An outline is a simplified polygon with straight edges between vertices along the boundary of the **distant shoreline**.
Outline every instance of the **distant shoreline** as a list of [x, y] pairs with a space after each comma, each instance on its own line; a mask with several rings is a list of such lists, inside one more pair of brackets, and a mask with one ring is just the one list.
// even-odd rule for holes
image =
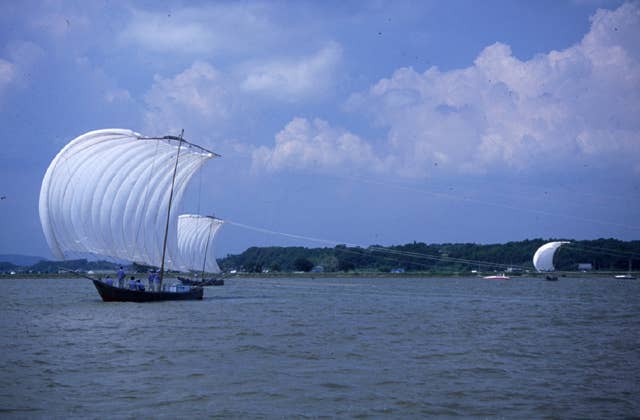
[[[272, 273], [238, 273], [224, 278], [227, 279], [274, 279], [281, 278], [296, 279], [349, 278], [385, 278], [389, 279], [412, 278], [482, 278], [483, 276], [496, 274], [496, 272], [474, 273], [464, 273], [456, 272], [452, 273], [440, 272], [416, 272], [394, 273], [366, 272], [328, 272], [320, 273], [280, 272]], [[0, 274], [0, 280], [13, 279], [88, 279], [81, 276], [73, 276], [68, 273], [45, 273], [41, 274], [27, 273], [16, 273], [15, 275], [5, 274]], [[588, 278], [609, 277], [620, 274], [628, 274], [628, 272], [616, 271], [593, 271], [589, 272], [557, 272], [552, 274], [560, 278]], [[537, 278], [544, 279], [547, 274], [541, 273], [528, 273], [520, 274], [506, 273], [511, 279], [526, 278]], [[146, 273], [133, 274], [127, 273], [127, 277], [133, 275], [137, 278], [146, 278]], [[168, 275], [167, 279], [176, 279], [176, 275]], [[639, 277], [640, 273], [632, 272], [634, 276]], [[95, 277], [104, 277], [105, 274], [101, 273]], [[115, 277], [115, 272], [110, 275]]]

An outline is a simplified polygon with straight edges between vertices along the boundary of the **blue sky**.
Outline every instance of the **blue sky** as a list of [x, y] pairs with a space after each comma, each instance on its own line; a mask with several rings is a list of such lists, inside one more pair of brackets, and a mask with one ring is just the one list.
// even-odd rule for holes
[[[0, 101], [2, 132], [0, 173], [0, 252], [50, 256], [40, 225], [38, 210], [39, 185], [50, 161], [64, 144], [86, 131], [102, 128], [129, 128], [147, 135], [177, 134], [184, 127], [186, 138], [222, 154], [195, 176], [183, 202], [183, 211], [213, 214], [236, 223], [339, 243], [392, 245], [411, 241], [492, 243], [543, 237], [586, 239], [609, 237], [630, 240], [640, 236], [640, 2], [576, 1], [261, 2], [100, 2], [51, 1], [3, 2], [0, 6]], [[319, 245], [323, 243], [258, 232], [230, 224], [221, 228], [216, 246], [219, 256], [255, 245]]]

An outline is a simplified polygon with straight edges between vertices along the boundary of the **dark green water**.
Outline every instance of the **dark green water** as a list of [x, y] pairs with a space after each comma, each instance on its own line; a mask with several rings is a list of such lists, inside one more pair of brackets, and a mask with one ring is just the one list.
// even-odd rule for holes
[[475, 279], [359, 279], [230, 279], [224, 287], [207, 288], [204, 301], [139, 304], [101, 302], [91, 283], [83, 280], [4, 280], [0, 282], [0, 416], [12, 418], [89, 417], [185, 417], [264, 418], [301, 417], [393, 417], [398, 418], [499, 416], [509, 418], [616, 418], [640, 415], [640, 281], [605, 279], [562, 279], [558, 282], [519, 278], [504, 282]]

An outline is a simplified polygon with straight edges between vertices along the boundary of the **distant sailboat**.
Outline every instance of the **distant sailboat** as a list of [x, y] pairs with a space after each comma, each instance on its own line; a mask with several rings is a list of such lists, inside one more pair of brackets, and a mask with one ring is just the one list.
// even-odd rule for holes
[[565, 244], [570, 243], [567, 241], [554, 241], [542, 245], [535, 253], [533, 257], [533, 264], [538, 272], [550, 273], [545, 276], [545, 280], [553, 281], [557, 281], [557, 277], [551, 274], [555, 269], [553, 262], [553, 258], [558, 248]]
[[177, 277], [183, 284], [207, 286], [220, 286], [225, 284], [223, 278], [205, 278], [205, 273], [219, 274], [220, 270], [214, 254], [213, 240], [217, 232], [224, 222], [222, 220], [212, 216], [204, 216], [192, 214], [184, 214], [179, 216], [178, 221], [178, 246], [182, 260], [190, 271], [201, 271], [200, 281], [185, 277]]
[[160, 268], [160, 288], [154, 291], [131, 290], [115, 287], [93, 278], [93, 283], [104, 301], [139, 301], [203, 299], [203, 288], [176, 287], [162, 288], [165, 269], [184, 271], [189, 270], [181, 259], [177, 244], [177, 217], [170, 217], [176, 214], [184, 191], [193, 174], [209, 159], [219, 155], [184, 140], [181, 136], [147, 137], [130, 130], [120, 129], [107, 129], [89, 132], [74, 139], [63, 148], [52, 161], [43, 179], [40, 195], [39, 212], [45, 237], [54, 256], [61, 259], [72, 253], [86, 253], [139, 263]]

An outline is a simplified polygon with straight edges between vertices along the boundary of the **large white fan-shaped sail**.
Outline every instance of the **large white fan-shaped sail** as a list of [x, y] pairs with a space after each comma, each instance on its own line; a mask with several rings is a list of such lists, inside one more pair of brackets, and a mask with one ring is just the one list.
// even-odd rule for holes
[[553, 263], [553, 258], [556, 250], [561, 246], [570, 242], [564, 241], [553, 241], [555, 242], [550, 242], [543, 245], [536, 251], [533, 257], [533, 263], [536, 270], [541, 272], [548, 271], [552, 271], [555, 269]]
[[[199, 147], [173, 137], [149, 138], [126, 129], [107, 129], [89, 132], [69, 142], [52, 161], [44, 177], [40, 193], [39, 212], [45, 237], [55, 257], [62, 259], [72, 253], [89, 253], [156, 266], [161, 266], [163, 242], [171, 185], [179, 147], [179, 151], [171, 213], [175, 215], [188, 182], [197, 169], [214, 154]], [[170, 269], [185, 270], [180, 261], [177, 246], [177, 217], [172, 217], [169, 226], [165, 266]]]
[[220, 271], [214, 253], [214, 248], [212, 242], [215, 235], [218, 230], [223, 223], [223, 221], [214, 217], [189, 214], [179, 215], [178, 222], [178, 245], [181, 259], [189, 269], [196, 271], [203, 271], [211, 273], [219, 273]]

